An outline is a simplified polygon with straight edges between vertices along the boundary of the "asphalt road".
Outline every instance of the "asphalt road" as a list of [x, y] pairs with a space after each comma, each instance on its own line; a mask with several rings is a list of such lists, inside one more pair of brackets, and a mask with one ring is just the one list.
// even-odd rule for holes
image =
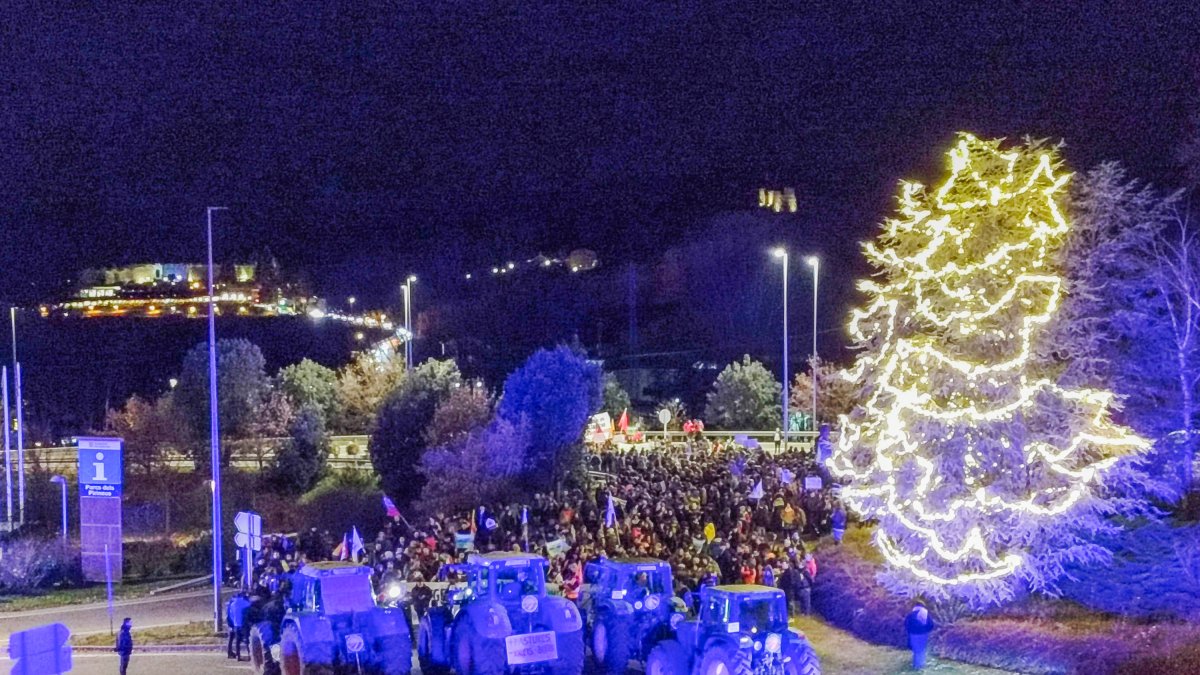
[[[168, 594], [158, 597], [114, 602], [113, 627], [118, 628], [123, 617], [132, 617], [136, 640], [136, 630], [158, 626], [208, 620], [212, 620], [212, 590]], [[106, 603], [89, 604], [7, 613], [0, 613], [0, 633], [7, 645], [7, 636], [11, 633], [42, 625], [60, 622], [66, 625], [74, 636], [109, 632], [109, 617]]]
[[[253, 672], [248, 662], [236, 663], [228, 659], [223, 654], [211, 653], [146, 654], [134, 653], [128, 671], [129, 675], [162, 675], [166, 673], [174, 673], [180, 675], [235, 675]], [[116, 675], [120, 669], [117, 654], [93, 653], [74, 653], [71, 675]], [[0, 660], [0, 672], [8, 673], [13, 664], [5, 655]]]

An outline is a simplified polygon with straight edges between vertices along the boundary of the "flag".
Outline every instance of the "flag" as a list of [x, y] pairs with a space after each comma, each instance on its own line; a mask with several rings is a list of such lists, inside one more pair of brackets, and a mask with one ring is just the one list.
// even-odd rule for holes
[[350, 554], [357, 563], [358, 559], [358, 556], [366, 551], [363, 540], [358, 532], [356, 527], [353, 527], [350, 543]]
[[349, 548], [349, 543], [345, 534], [344, 534], [343, 539], [339, 545], [335, 548], [331, 554], [331, 557], [341, 560], [347, 560], [349, 556], [348, 550]]
[[613, 499], [610, 493], [608, 497], [605, 515], [605, 526], [609, 528], [615, 527], [617, 519]]
[[732, 475], [739, 477], [744, 475], [746, 464], [746, 459], [743, 457], [739, 457], [731, 462], [729, 468]]
[[751, 499], [758, 500], [764, 498], [764, 493], [761, 478], [755, 485], [751, 491], [748, 496]]
[[473, 548], [474, 544], [474, 532], [457, 532], [455, 535], [455, 544], [457, 550], [469, 550]]
[[618, 421], [617, 428], [624, 434], [628, 429], [629, 423], [629, 419], [627, 409], [624, 409]]
[[787, 485], [792, 483], [795, 478], [795, 474], [786, 468], [781, 469], [780, 477], [782, 484]]
[[522, 535], [524, 542], [524, 548], [525, 552], [528, 552], [528, 536], [529, 531], [528, 524], [528, 508], [524, 506], [522, 510], [521, 523]]
[[399, 518], [401, 514], [395, 504], [388, 496], [384, 495], [382, 499], [383, 506], [385, 509], [386, 513], [389, 518], [395, 519]]

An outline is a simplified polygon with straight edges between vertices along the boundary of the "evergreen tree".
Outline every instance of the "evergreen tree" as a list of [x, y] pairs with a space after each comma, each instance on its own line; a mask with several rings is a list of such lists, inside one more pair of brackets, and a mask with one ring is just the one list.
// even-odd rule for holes
[[424, 481], [417, 469], [421, 456], [426, 447], [426, 430], [440, 403], [448, 398], [461, 383], [460, 371], [452, 360], [437, 361], [431, 359], [421, 364], [401, 380], [399, 387], [389, 395], [380, 408], [369, 442], [369, 450], [373, 466], [379, 475], [384, 492], [399, 501], [406, 503], [419, 496]]
[[289, 430], [290, 439], [283, 446], [276, 457], [275, 476], [279, 485], [289, 492], [296, 494], [302, 493], [312, 488], [325, 472], [329, 450], [329, 440], [326, 432], [324, 416], [319, 408], [310, 406], [301, 409], [292, 419]]
[[782, 418], [780, 397], [781, 385], [761, 363], [750, 359], [749, 355], [744, 355], [741, 362], [734, 361], [720, 373], [708, 397], [704, 418], [717, 429], [749, 430], [775, 429], [781, 426]]
[[859, 406], [845, 419], [830, 469], [844, 483], [843, 499], [864, 517], [879, 521], [875, 542], [889, 566], [881, 579], [899, 593], [956, 599], [977, 606], [1006, 601], [1023, 587], [1052, 593], [1067, 564], [1105, 562], [1111, 554], [1096, 541], [1118, 527], [1109, 516], [1145, 513], [1145, 502], [1124, 492], [1143, 477], [1132, 460], [1148, 443], [1108, 418], [1115, 397], [1107, 391], [1059, 383], [1064, 363], [1037, 348], [1062, 301], [1064, 284], [1053, 258], [1070, 228], [1058, 202], [1069, 176], [1059, 171], [1058, 153], [1033, 142], [1010, 150], [964, 133], [949, 153], [950, 177], [933, 192], [914, 182], [901, 185], [899, 215], [884, 222], [882, 234], [863, 248], [877, 275], [859, 285], [869, 298], [864, 308], [853, 311], [849, 329], [862, 353], [849, 375], [859, 383]]

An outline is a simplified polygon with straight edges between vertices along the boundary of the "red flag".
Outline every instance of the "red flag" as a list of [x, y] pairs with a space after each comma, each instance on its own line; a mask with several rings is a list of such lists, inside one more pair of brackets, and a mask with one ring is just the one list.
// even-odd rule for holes
[[629, 421], [627, 409], [624, 409], [619, 419], [618, 424], [618, 428], [621, 433], [626, 433], [629, 425]]

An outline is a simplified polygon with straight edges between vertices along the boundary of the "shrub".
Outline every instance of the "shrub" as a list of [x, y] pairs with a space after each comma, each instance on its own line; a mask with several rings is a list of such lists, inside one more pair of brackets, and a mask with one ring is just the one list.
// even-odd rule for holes
[[25, 594], [54, 586], [79, 584], [82, 580], [78, 549], [64, 545], [56, 539], [25, 538], [9, 541], [3, 545], [3, 554], [0, 558], [0, 591], [12, 594]]
[[307, 524], [336, 534], [349, 531], [353, 527], [357, 527], [360, 533], [365, 534], [381, 530], [387, 517], [382, 505], [382, 493], [374, 477], [351, 471], [333, 473], [321, 481], [311, 490], [300, 498], [299, 503]]

